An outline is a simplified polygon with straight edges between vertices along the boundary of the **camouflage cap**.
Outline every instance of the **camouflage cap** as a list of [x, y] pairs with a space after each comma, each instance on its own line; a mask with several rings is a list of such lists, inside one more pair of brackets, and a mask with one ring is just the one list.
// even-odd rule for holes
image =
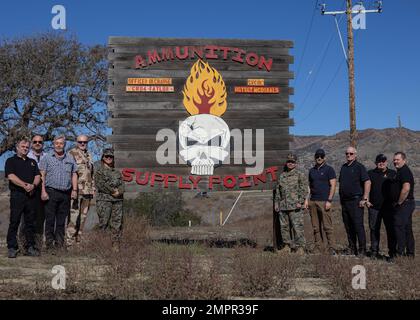
[[287, 161], [297, 161], [297, 157], [296, 154], [291, 153], [287, 155]]
[[103, 151], [102, 156], [107, 156], [105, 155], [114, 156], [114, 150], [111, 148], [105, 148]]

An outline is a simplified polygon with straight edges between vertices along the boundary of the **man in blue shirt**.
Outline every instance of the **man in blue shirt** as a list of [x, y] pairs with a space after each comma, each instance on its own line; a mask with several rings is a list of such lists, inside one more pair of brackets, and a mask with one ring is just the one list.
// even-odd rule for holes
[[330, 254], [335, 254], [332, 218], [332, 212], [331, 208], [336, 186], [336, 175], [334, 169], [330, 166], [326, 164], [325, 153], [324, 149], [318, 149], [315, 153], [315, 166], [309, 170], [310, 201], [308, 205], [314, 234], [314, 252], [321, 252], [320, 242], [324, 242], [323, 230], [327, 240], [328, 250]]
[[71, 198], [77, 199], [77, 166], [72, 156], [68, 155], [65, 151], [65, 147], [66, 141], [64, 136], [57, 136], [53, 142], [54, 148], [53, 152], [48, 154], [40, 160], [39, 168], [42, 176], [42, 186], [41, 199], [46, 201], [45, 208], [45, 217], [46, 215], [45, 228], [46, 246], [48, 250], [56, 248], [59, 249], [64, 248], [65, 225], [66, 219], [70, 213], [70, 204]]

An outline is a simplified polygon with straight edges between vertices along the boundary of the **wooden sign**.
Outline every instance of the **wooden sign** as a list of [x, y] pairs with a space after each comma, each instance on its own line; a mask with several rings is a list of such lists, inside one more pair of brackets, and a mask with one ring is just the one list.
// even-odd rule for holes
[[293, 46], [292, 41], [264, 40], [199, 39], [178, 39], [109, 37], [109, 91], [108, 108], [111, 115], [109, 122], [112, 132], [108, 139], [115, 149], [116, 167], [121, 170], [129, 192], [148, 191], [163, 189], [198, 190], [233, 190], [272, 189], [289, 153], [289, 127], [294, 124], [288, 113], [294, 107], [288, 100], [293, 91], [288, 84], [293, 75], [288, 69], [294, 58], [288, 52]]

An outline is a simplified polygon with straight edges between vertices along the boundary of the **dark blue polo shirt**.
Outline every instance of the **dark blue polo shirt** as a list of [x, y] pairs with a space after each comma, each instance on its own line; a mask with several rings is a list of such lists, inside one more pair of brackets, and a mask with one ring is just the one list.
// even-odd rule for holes
[[364, 182], [370, 179], [366, 169], [362, 164], [355, 160], [350, 166], [346, 163], [341, 167], [339, 179], [339, 192], [341, 201], [346, 200], [353, 200], [363, 196], [364, 186]]
[[336, 173], [332, 167], [324, 163], [321, 167], [315, 166], [309, 170], [309, 181], [310, 191], [311, 195], [310, 200], [317, 201], [327, 201], [329, 196], [330, 188], [330, 180], [336, 178]]

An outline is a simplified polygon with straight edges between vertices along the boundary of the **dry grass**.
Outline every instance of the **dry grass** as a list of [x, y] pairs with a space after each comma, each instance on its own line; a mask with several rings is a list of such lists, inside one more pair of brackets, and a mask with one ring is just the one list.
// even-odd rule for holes
[[[258, 240], [258, 248], [238, 247], [230, 249], [212, 248], [202, 245], [171, 245], [152, 243], [149, 238], [150, 227], [146, 221], [138, 218], [128, 218], [125, 222], [119, 253], [112, 250], [110, 234], [98, 231], [89, 232], [81, 245], [56, 256], [44, 255], [39, 258], [20, 257], [12, 261], [4, 257], [0, 257], [0, 298], [27, 299], [225, 299], [231, 297], [296, 298], [300, 299], [307, 297], [301, 290], [293, 296], [296, 280], [321, 278], [316, 284], [328, 283], [331, 293], [321, 298], [350, 299], [420, 299], [420, 270], [419, 257], [414, 260], [400, 259], [393, 264], [352, 257], [317, 255], [276, 254], [263, 251], [263, 247], [268, 244], [271, 238], [271, 215], [265, 214], [257, 219], [244, 220], [234, 226]], [[64, 265], [67, 272], [66, 290], [58, 291], [51, 288], [51, 267], [58, 264]], [[364, 265], [367, 273], [367, 290], [354, 290], [351, 286], [353, 275], [351, 271], [354, 265]], [[334, 217], [338, 246], [344, 246], [347, 240], [337, 211]], [[420, 220], [417, 215], [414, 220], [415, 232], [418, 242]], [[310, 226], [306, 225], [306, 236], [310, 247], [311, 235]]]

